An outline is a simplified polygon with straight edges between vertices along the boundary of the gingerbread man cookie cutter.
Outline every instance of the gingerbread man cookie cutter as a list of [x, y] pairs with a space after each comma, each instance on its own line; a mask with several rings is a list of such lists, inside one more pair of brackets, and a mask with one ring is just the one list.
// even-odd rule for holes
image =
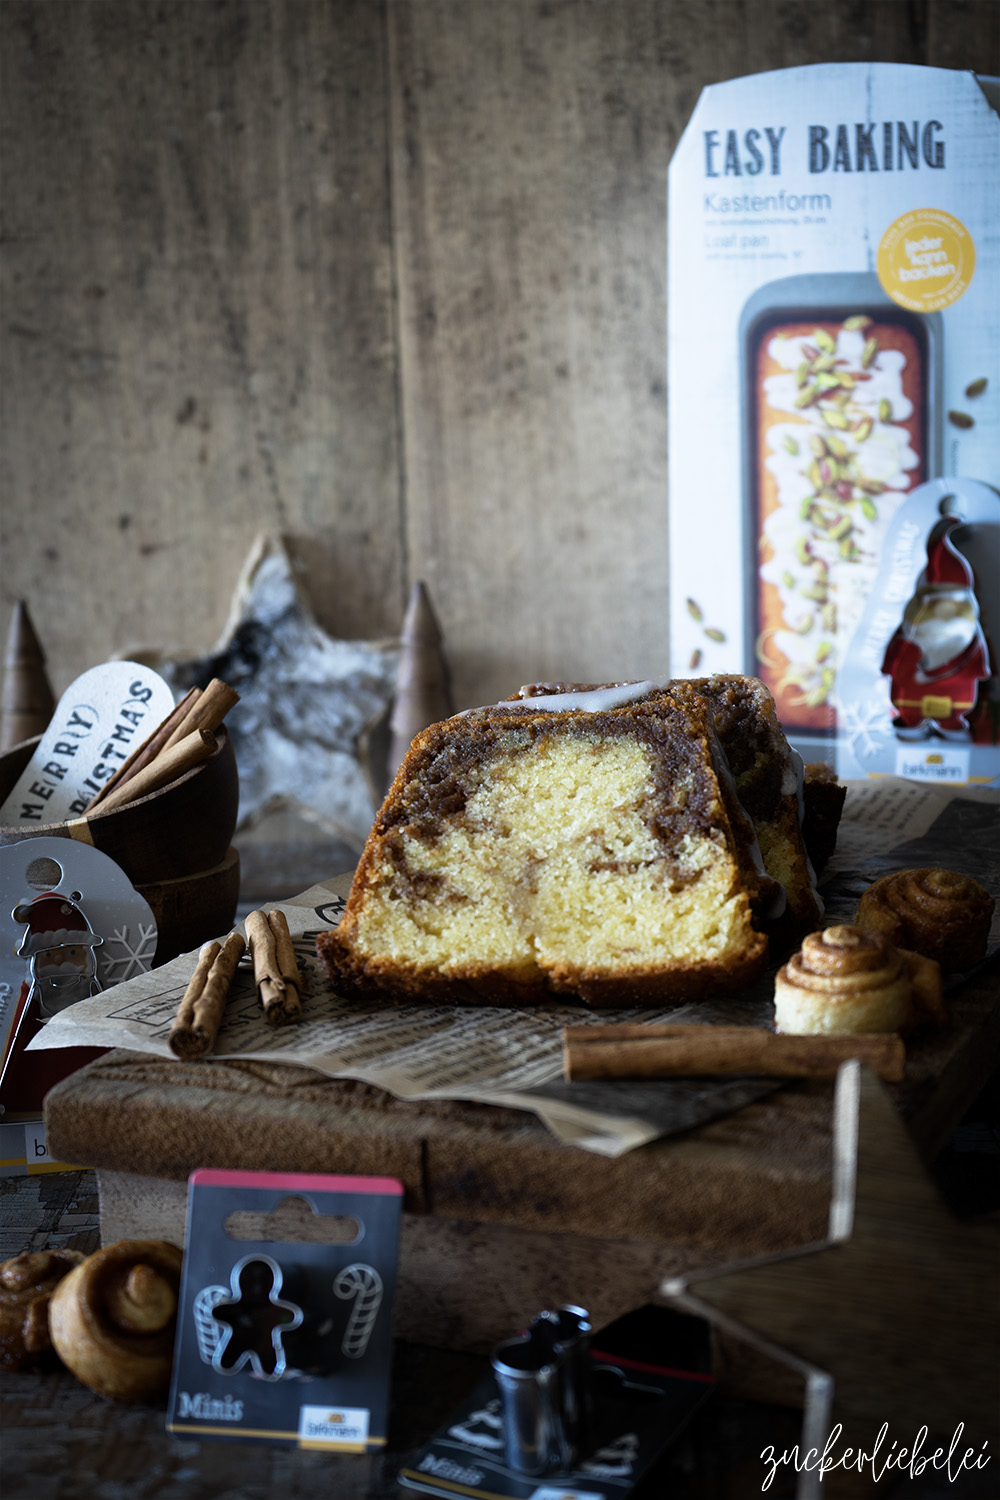
[[199, 1354], [220, 1375], [234, 1375], [247, 1368], [252, 1377], [272, 1382], [297, 1376], [302, 1372], [289, 1366], [283, 1342], [285, 1336], [302, 1326], [304, 1316], [302, 1308], [282, 1296], [283, 1274], [280, 1265], [268, 1255], [253, 1254], [244, 1257], [232, 1267], [229, 1287], [215, 1285], [202, 1288], [195, 1297], [193, 1310]]

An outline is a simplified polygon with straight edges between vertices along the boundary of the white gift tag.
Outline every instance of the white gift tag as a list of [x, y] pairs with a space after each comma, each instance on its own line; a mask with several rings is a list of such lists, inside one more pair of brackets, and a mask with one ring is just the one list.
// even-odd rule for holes
[[130, 661], [112, 661], [90, 669], [74, 681], [62, 697], [47, 728], [26, 767], [0, 809], [0, 825], [29, 827], [59, 823], [81, 815], [102, 786], [175, 707], [172, 689], [152, 668]]

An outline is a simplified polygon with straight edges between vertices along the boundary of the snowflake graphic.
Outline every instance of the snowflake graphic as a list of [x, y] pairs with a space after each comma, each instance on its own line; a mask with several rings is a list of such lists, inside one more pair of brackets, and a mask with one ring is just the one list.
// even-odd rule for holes
[[[105, 939], [101, 955], [101, 977], [103, 985], [107, 987], [123, 982], [137, 974], [149, 971], [153, 966], [157, 937], [156, 923], [145, 924], [139, 920], [136, 940], [131, 940], [129, 926], [124, 926]], [[117, 955], [114, 951], [115, 947], [121, 950]]]
[[862, 702], [838, 705], [838, 716], [841, 726], [850, 738], [852, 748], [859, 761], [868, 756], [876, 755], [889, 738], [889, 717], [886, 703], [881, 699], [872, 697]]

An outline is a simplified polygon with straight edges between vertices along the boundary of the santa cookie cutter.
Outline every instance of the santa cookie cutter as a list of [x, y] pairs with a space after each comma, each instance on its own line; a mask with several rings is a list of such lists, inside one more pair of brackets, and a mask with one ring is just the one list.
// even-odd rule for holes
[[40, 837], [0, 847], [0, 1054], [9, 1060], [13, 1052], [13, 1040], [27, 1016], [44, 1022], [73, 1005], [153, 967], [158, 926], [151, 908], [112, 859], [92, 847], [62, 838]]
[[989, 654], [975, 591], [975, 579], [969, 563], [956, 546], [952, 534], [962, 523], [958, 515], [945, 515], [931, 529], [926, 542], [926, 562], [897, 629], [887, 645], [881, 669], [889, 679], [896, 738], [927, 738], [935, 729], [942, 737], [964, 739], [969, 735], [968, 713], [975, 707], [979, 684], [991, 677]]
[[15, 956], [27, 959], [30, 984], [27, 999], [37, 1001], [40, 1016], [45, 1019], [98, 992], [96, 949], [103, 944], [103, 937], [93, 931], [80, 905], [82, 894], [75, 890], [67, 894], [47, 891], [17, 905], [12, 912], [13, 920], [27, 925]]
[[838, 675], [838, 700], [846, 719], [858, 724], [856, 754], [868, 765], [887, 743], [930, 739], [974, 743], [978, 737], [970, 715], [997, 688], [996, 663], [990, 662], [989, 637], [998, 633], [995, 590], [986, 589], [1000, 559], [1000, 494], [985, 483], [961, 477], [941, 477], [919, 486], [902, 500], [885, 534], [878, 573]]

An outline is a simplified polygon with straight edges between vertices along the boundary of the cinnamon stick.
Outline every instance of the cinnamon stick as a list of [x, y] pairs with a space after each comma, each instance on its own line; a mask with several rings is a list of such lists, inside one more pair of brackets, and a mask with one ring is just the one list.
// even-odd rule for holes
[[147, 766], [109, 793], [99, 809], [102, 813], [132, 802], [168, 784], [205, 760], [218, 749], [214, 733], [200, 728], [168, 748], [163, 749]]
[[85, 813], [92, 811], [102, 804], [110, 792], [124, 782], [129, 780], [139, 771], [149, 764], [166, 745], [177, 726], [184, 720], [202, 691], [195, 687], [188, 691], [171, 712], [133, 752], [95, 795], [85, 809]]
[[239, 694], [222, 680], [215, 678], [201, 692], [185, 717], [176, 726], [167, 740], [164, 748], [169, 749], [184, 738], [199, 729], [213, 731], [219, 727], [229, 711], [239, 700]]
[[834, 1076], [843, 1060], [860, 1058], [887, 1082], [901, 1082], [905, 1064], [905, 1046], [897, 1034], [871, 1034], [846, 1036], [774, 1034], [762, 1028], [656, 1024], [619, 1023], [564, 1028], [564, 1075], [569, 1080], [691, 1076], [754, 1075], [814, 1078]]
[[223, 945], [214, 940], [202, 946], [196, 968], [179, 1006], [169, 1037], [169, 1045], [175, 1055], [187, 1061], [204, 1056], [214, 1045], [222, 1020], [232, 979], [246, 946], [242, 933], [232, 932]]
[[253, 960], [255, 982], [266, 1020], [275, 1026], [298, 1020], [301, 1014], [301, 978], [286, 918], [280, 910], [267, 911], [255, 910], [248, 914], [245, 923], [250, 954]]

